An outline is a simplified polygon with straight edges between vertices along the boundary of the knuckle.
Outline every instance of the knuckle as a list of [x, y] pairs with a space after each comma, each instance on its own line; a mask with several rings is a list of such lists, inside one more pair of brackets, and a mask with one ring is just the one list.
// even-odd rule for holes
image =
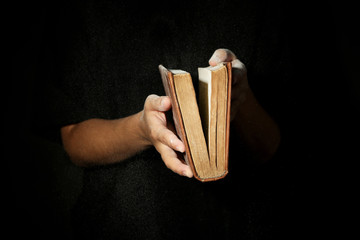
[[172, 141], [171, 140], [171, 136], [168, 132], [167, 129], [163, 128], [165, 129], [162, 129], [161, 132], [160, 130], [158, 134], [159, 134], [158, 136], [161, 142], [164, 144], [168, 145], [170, 147], [172, 146], [170, 145]]
[[171, 159], [167, 158], [169, 159], [164, 160], [164, 163], [167, 168], [175, 173], [179, 174], [179, 170], [176, 168], [176, 164], [174, 164], [173, 159], [169, 158]]
[[215, 52], [215, 53], [219, 59], [223, 60], [226, 59], [227, 53], [226, 49], [224, 49], [220, 48], [222, 49], [217, 49]]
[[158, 96], [154, 94], [150, 94], [147, 98], [149, 100], [151, 100], [157, 97]]
[[153, 139], [155, 139], [155, 140], [160, 142], [166, 145], [167, 145], [168, 141], [166, 140], [168, 140], [168, 136], [167, 132], [165, 128], [151, 128], [150, 131], [150, 133]]
[[232, 61], [232, 66], [235, 68], [246, 70], [246, 68], [244, 64], [245, 63], [243, 63], [238, 59], [236, 59]]
[[163, 161], [165, 165], [168, 169], [171, 169], [171, 165], [168, 160], [165, 156], [162, 156]]
[[157, 129], [152, 127], [150, 127], [149, 130], [149, 134], [151, 138], [152, 139], [156, 141], [158, 141], [159, 137], [158, 136], [159, 134]]
[[235, 59], [236, 59], [236, 57], [234, 53], [230, 50], [225, 48], [221, 48], [217, 49], [214, 53], [214, 54], [219, 61], [222, 62], [231, 61]]
[[172, 167], [172, 162], [168, 155], [164, 153], [161, 153], [161, 157], [164, 163], [167, 168], [172, 170], [173, 166]]
[[227, 49], [223, 49], [223, 50], [227, 56], [230, 56], [235, 57], [235, 55], [231, 50]]

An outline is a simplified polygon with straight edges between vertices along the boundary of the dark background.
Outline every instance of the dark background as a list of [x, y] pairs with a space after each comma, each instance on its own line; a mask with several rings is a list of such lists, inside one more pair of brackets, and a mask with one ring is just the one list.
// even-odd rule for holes
[[[299, 129], [305, 129], [310, 133], [302, 140], [314, 147], [299, 168], [293, 190], [293, 204], [299, 213], [298, 222], [300, 226], [304, 221], [313, 223], [312, 231], [316, 231], [319, 236], [336, 233], [342, 236], [350, 232], [353, 226], [348, 218], [352, 215], [355, 191], [353, 187], [354, 163], [358, 158], [354, 153], [358, 144], [357, 133], [360, 91], [360, 51], [358, 29], [359, 19], [354, 2], [328, 2], [324, 4], [308, 2], [289, 3], [280, 1], [276, 2], [288, 20], [284, 29], [293, 48], [295, 69], [300, 74], [296, 80], [301, 87], [296, 94], [304, 97], [296, 101], [303, 101], [304, 111], [307, 116]], [[58, 58], [62, 50], [55, 46], [65, 38], [60, 34], [65, 26], [72, 26], [67, 17], [73, 14], [66, 4], [60, 1], [51, 1], [51, 3], [37, 2], [22, 4], [18, 3], [11, 6], [11, 15], [8, 19], [11, 58], [12, 62], [11, 78], [3, 88], [5, 107], [3, 126], [5, 142], [3, 156], [6, 166], [4, 175], [7, 192], [5, 196], [6, 230], [15, 237], [22, 235], [35, 236], [39, 239], [71, 239], [70, 211], [81, 189], [82, 170], [71, 164], [59, 143], [59, 134], [50, 131], [42, 120], [51, 117], [51, 108], [41, 96], [41, 92], [47, 90], [47, 79], [58, 75], [58, 65], [62, 61]]]

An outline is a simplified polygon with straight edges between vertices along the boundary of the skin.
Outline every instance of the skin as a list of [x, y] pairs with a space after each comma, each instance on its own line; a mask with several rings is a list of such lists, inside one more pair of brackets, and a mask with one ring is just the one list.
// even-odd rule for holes
[[[182, 176], [194, 177], [190, 167], [178, 159], [177, 152], [185, 152], [185, 146], [174, 132], [174, 128], [167, 122], [165, 113], [171, 109], [171, 99], [165, 96], [149, 95], [145, 101], [143, 110], [133, 115], [123, 118], [111, 120], [99, 119], [91, 119], [75, 124], [68, 125], [61, 128], [61, 134], [64, 147], [70, 158], [76, 165], [84, 167], [98, 165], [105, 165], [120, 162], [152, 146], [156, 148], [166, 166], [174, 172]], [[233, 66], [232, 106], [231, 113], [232, 125], [235, 129], [235, 133], [240, 136], [254, 156], [255, 161], [262, 163], [270, 159], [276, 151], [280, 142], [280, 133], [277, 125], [258, 103], [248, 84], [246, 69], [244, 64], [240, 62], [230, 50], [224, 49], [217, 49], [209, 61], [210, 66], [226, 61], [231, 61]]]

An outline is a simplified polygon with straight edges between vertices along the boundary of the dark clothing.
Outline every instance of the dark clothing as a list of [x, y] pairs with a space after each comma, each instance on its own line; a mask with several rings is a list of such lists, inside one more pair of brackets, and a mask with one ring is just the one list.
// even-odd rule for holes
[[[197, 67], [208, 65], [208, 61], [214, 50], [220, 47], [231, 49], [248, 66], [251, 84], [255, 91], [273, 93], [264, 95], [259, 101], [275, 113], [280, 106], [274, 92], [281, 94], [281, 89], [276, 90], [276, 85], [286, 80], [284, 76], [287, 70], [285, 37], [282, 36], [276, 19], [271, 18], [268, 6], [257, 3], [246, 2], [235, 4], [224, 1], [203, 5], [196, 1], [189, 3], [180, 2], [175, 6], [164, 3], [155, 4], [150, 1], [140, 8], [134, 3], [120, 3], [109, 1], [92, 1], [80, 6], [80, 11], [76, 12], [79, 22], [75, 22], [74, 41], [70, 45], [72, 50], [66, 59], [63, 77], [57, 88], [63, 91], [62, 99], [57, 103], [62, 111], [58, 126], [80, 122], [92, 118], [102, 118], [109, 119], [125, 117], [141, 110], [146, 97], [150, 94], [164, 95], [157, 66], [162, 63], [166, 67], [183, 69], [192, 73], [193, 79], [197, 79]], [[145, 151], [121, 163], [108, 166], [85, 169], [82, 193], [74, 210], [74, 230], [77, 236], [88, 239], [185, 239], [190, 236], [194, 238], [205, 239], [231, 238], [237, 235], [252, 239], [262, 235], [267, 237], [272, 231], [271, 209], [267, 207], [267, 193], [261, 191], [261, 182], [242, 161], [246, 162], [247, 155], [243, 151], [238, 154], [234, 151], [240, 143], [234, 139], [231, 146], [230, 173], [226, 179], [218, 182], [205, 184], [178, 176], [166, 168], [157, 152], [153, 149]]]
[[[217, 182], [204, 183], [178, 176], [166, 168], [158, 153], [152, 148], [120, 163], [107, 166], [84, 169], [82, 192], [73, 211], [73, 226], [77, 239], [212, 239], [278, 239], [290, 233], [289, 239], [294, 239], [298, 229], [297, 222], [301, 207], [295, 207], [294, 180], [297, 176], [294, 167], [304, 155], [293, 156], [292, 150], [299, 151], [297, 144], [305, 127], [297, 124], [302, 120], [304, 109], [298, 108], [299, 93], [306, 87], [293, 79], [297, 75], [292, 64], [294, 51], [287, 35], [288, 17], [278, 5], [260, 1], [225, 1], [201, 3], [197, 1], [172, 3], [147, 1], [140, 3], [132, 1], [87, 1], [76, 6], [64, 20], [61, 49], [67, 54], [62, 55], [63, 69], [49, 92], [52, 106], [52, 126], [60, 127], [93, 118], [115, 119], [125, 117], [142, 110], [145, 99], [150, 94], [164, 95], [158, 68], [159, 63], [169, 68], [188, 70], [196, 81], [198, 67], [208, 66], [208, 60], [217, 48], [230, 48], [247, 67], [249, 83], [260, 103], [279, 124], [282, 134], [282, 144], [273, 160], [264, 166], [256, 168], [247, 163], [252, 160], [236, 135], [231, 135], [229, 176]], [[303, 142], [302, 149], [310, 148]]]
[[[66, 95], [69, 105], [60, 102], [64, 109], [64, 121], [61, 125], [79, 122], [91, 118], [104, 118], [108, 119], [124, 117], [142, 110], [146, 96], [150, 94], [164, 95], [163, 89], [157, 67], [160, 63], [170, 68], [178, 68], [190, 71], [195, 81], [197, 67], [208, 65], [208, 60], [216, 48], [225, 47], [234, 51], [249, 68], [249, 79], [260, 85], [265, 81], [272, 82], [272, 76], [276, 76], [280, 82], [285, 69], [281, 69], [281, 61], [284, 57], [282, 37], [277, 29], [267, 30], [263, 14], [268, 14], [266, 7], [256, 3], [245, 3], [233, 6], [224, 0], [214, 6], [202, 6], [196, 1], [186, 4], [181, 2], [176, 6], [165, 4], [156, 4], [149, 2], [151, 9], [140, 9], [131, 3], [121, 4], [109, 1], [100, 3], [94, 2], [82, 6], [79, 30], [76, 34], [74, 49], [65, 70], [64, 80], [59, 85]], [[86, 169], [83, 190], [74, 212], [75, 233], [87, 239], [185, 239], [190, 236], [194, 239], [221, 239], [238, 234], [255, 234], [249, 229], [247, 213], [242, 208], [250, 208], [260, 214], [262, 210], [257, 207], [247, 206], [248, 195], [252, 195], [247, 188], [248, 173], [240, 177], [235, 176], [244, 170], [236, 170], [236, 163], [230, 165], [230, 176], [225, 180], [215, 183], [205, 184], [178, 176], [166, 168], [159, 155], [153, 148], [138, 154], [124, 162], [110, 166]], [[271, 228], [264, 219], [265, 223], [256, 223], [261, 230], [256, 234], [267, 235]], [[272, 40], [271, 43], [261, 40], [267, 33]], [[243, 157], [233, 156], [230, 162], [242, 161]], [[263, 102], [269, 101], [264, 97]]]

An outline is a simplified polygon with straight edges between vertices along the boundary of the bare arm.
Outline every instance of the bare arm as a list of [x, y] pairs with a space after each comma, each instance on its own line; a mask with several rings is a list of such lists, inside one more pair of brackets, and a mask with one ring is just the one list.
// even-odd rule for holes
[[247, 73], [245, 65], [237, 59], [234, 53], [226, 49], [217, 49], [209, 61], [209, 65], [215, 65], [221, 62], [231, 61], [233, 66], [232, 106], [231, 111], [232, 126], [234, 126], [235, 133], [244, 141], [248, 149], [259, 163], [265, 162], [273, 157], [280, 143], [281, 138], [279, 129], [277, 124], [259, 104], [248, 84]]
[[81, 166], [87, 166], [103, 164], [108, 164], [117, 162], [127, 158], [148, 147], [151, 143], [140, 134], [140, 113], [128, 117], [114, 120], [95, 119], [91, 119], [75, 124], [66, 126], [61, 129], [61, 132], [64, 146], [74, 163]]
[[66, 126], [61, 129], [62, 138], [65, 149], [74, 163], [80, 166], [86, 166], [110, 164], [122, 161], [153, 145], [161, 155], [162, 158], [167, 167], [177, 173], [184, 176], [192, 177], [192, 173], [190, 167], [180, 161], [177, 157], [176, 151], [184, 152], [185, 148], [183, 144], [172, 131], [168, 130], [165, 114], [171, 107], [170, 99], [167, 97], [161, 97], [154, 95], [150, 95], [145, 102], [144, 109], [139, 113], [123, 118], [113, 120], [95, 119], [91, 119], [75, 124]]

